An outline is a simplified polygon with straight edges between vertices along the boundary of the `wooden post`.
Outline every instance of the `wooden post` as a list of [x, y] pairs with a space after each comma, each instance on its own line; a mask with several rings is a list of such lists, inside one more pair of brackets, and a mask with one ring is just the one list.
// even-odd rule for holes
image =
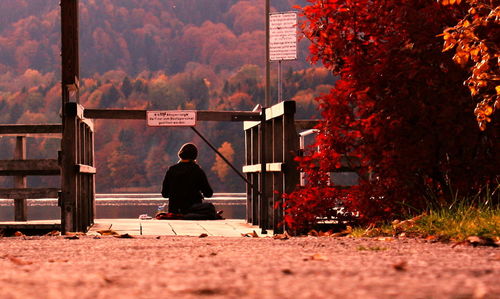
[[62, 203], [61, 210], [61, 224], [63, 233], [76, 231], [76, 220], [77, 196], [76, 192], [77, 188], [77, 182], [75, 166], [76, 164], [76, 153], [77, 149], [76, 145], [77, 129], [77, 122], [76, 103], [67, 103], [64, 107], [64, 131], [61, 149], [62, 150], [61, 181], [62, 179], [61, 188]]
[[[283, 191], [288, 194], [294, 191], [298, 184], [299, 184], [300, 174], [297, 163], [294, 159], [297, 153], [299, 146], [299, 137], [296, 130], [294, 117], [296, 109], [295, 102], [290, 102], [289, 107], [287, 111], [283, 117], [283, 149], [283, 160], [286, 167], [284, 170], [284, 186]], [[282, 227], [282, 230], [286, 230], [286, 227]], [[284, 218], [284, 214], [280, 217]], [[283, 210], [280, 211], [283, 213]]]
[[[15, 213], [15, 221], [27, 221], [27, 203], [26, 198], [19, 197], [14, 199]], [[16, 143], [14, 157], [15, 160], [26, 160], [26, 137], [22, 136], [16, 136]], [[14, 176], [14, 188], [27, 188], [27, 177], [24, 175]]]
[[[260, 179], [260, 174], [253, 172], [255, 173], [251, 173], [252, 181], [254, 187], [252, 191], [252, 203], [251, 207], [252, 211], [252, 224], [257, 225], [259, 222], [260, 213], [259, 212], [259, 205], [260, 199], [259, 201]], [[258, 125], [248, 130], [251, 132], [252, 144], [251, 153], [252, 159], [250, 165], [254, 165], [259, 163], [259, 130]]]
[[79, 49], [78, 26], [78, 0], [61, 0], [61, 46], [62, 68], [62, 102], [63, 106], [72, 99], [76, 102], [78, 102], [79, 73]]
[[[89, 176], [90, 181], [89, 186], [89, 190], [91, 203], [90, 214], [90, 221], [89, 225], [93, 225], [94, 223], [94, 219], [96, 214], [95, 195], [95, 174], [91, 174], [93, 175]], [[89, 144], [88, 153], [89, 157], [88, 158], [88, 165], [95, 167], [94, 154], [95, 156], [94, 147], [94, 135], [93, 128], [89, 128], [89, 136], [88, 140]]]
[[76, 145], [77, 127], [77, 108], [76, 104], [79, 100], [79, 49], [78, 26], [78, 0], [61, 0], [61, 39], [62, 75], [61, 79], [62, 101], [62, 113], [63, 135], [61, 146], [61, 223], [62, 234], [77, 230], [77, 221], [76, 217], [77, 205], [77, 181], [75, 168], [77, 151]]
[[[252, 182], [252, 175], [251, 173], [247, 173], [246, 176], [248, 181], [252, 183], [252, 187], [248, 184], [246, 184], [246, 199], [247, 197], [246, 206], [246, 220], [248, 223], [252, 222], [252, 191], [254, 182]], [[252, 146], [252, 137], [251, 130], [246, 130], [245, 132], [244, 130], [245, 140], [245, 165], [251, 165], [252, 155], [251, 157], [252, 150], [251, 152]]]
[[[274, 172], [273, 175], [273, 186], [275, 193], [273, 193], [273, 229], [275, 233], [282, 233], [282, 226], [283, 216], [282, 209], [283, 211], [282, 204], [283, 202], [282, 197], [284, 181], [284, 176], [283, 172]], [[273, 162], [277, 162], [284, 163], [284, 136], [283, 121], [283, 117], [278, 117], [280, 118], [273, 119]]]
[[259, 127], [259, 135], [260, 157], [259, 161], [261, 166], [259, 180], [260, 193], [259, 200], [259, 225], [262, 230], [261, 233], [266, 234], [268, 227], [268, 201], [267, 192], [268, 182], [266, 179], [267, 157], [268, 147], [266, 119], [266, 110], [269, 108], [263, 108], [262, 111], [261, 121]]

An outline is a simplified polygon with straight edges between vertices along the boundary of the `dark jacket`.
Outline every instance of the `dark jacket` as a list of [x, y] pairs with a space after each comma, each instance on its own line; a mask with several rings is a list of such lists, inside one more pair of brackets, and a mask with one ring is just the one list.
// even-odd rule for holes
[[210, 197], [213, 195], [213, 191], [203, 170], [194, 162], [180, 162], [168, 168], [163, 181], [162, 192], [162, 196], [169, 199], [169, 212], [185, 214], [190, 207], [194, 204], [202, 202], [203, 197]]

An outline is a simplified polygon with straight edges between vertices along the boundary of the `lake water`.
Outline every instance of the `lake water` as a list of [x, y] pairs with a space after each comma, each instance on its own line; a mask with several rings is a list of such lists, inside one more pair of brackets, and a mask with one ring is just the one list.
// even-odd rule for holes
[[[138, 218], [142, 213], [154, 217], [160, 205], [168, 204], [168, 199], [162, 198], [160, 194], [152, 193], [144, 193], [140, 194], [96, 194], [96, 218]], [[244, 193], [217, 193], [211, 198], [205, 200], [213, 203], [217, 210], [224, 210], [223, 217], [229, 219], [244, 219], [246, 211], [246, 198]], [[57, 206], [57, 199], [38, 199], [34, 200], [28, 200], [28, 220], [39, 220], [60, 219], [60, 207]], [[14, 205], [13, 200], [5, 199], [0, 199], [0, 221], [14, 221]]]

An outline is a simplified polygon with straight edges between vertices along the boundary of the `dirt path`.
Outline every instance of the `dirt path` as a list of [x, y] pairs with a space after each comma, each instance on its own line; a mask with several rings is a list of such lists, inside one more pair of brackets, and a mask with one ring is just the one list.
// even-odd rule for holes
[[271, 238], [177, 237], [170, 236], [123, 239], [106, 236], [98, 239], [88, 235], [72, 240], [59, 237], [16, 237], [0, 239], [0, 298], [236, 298], [500, 298], [500, 249], [489, 247], [452, 246], [448, 244], [429, 243], [419, 240], [380, 241], [369, 239], [314, 237], [303, 237], [286, 240], [275, 240]]

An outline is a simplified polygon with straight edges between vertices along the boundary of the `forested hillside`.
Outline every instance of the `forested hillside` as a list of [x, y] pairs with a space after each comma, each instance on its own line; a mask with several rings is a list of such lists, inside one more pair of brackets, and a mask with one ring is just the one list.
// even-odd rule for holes
[[[80, 19], [81, 103], [87, 108], [188, 109], [251, 110], [257, 103], [263, 103], [264, 89], [263, 77], [265, 32], [264, 1], [210, 0], [80, 0]], [[1, 0], [0, 5], [0, 123], [60, 123], [60, 18], [58, 0]], [[232, 170], [216, 159], [216, 155], [186, 128], [149, 129], [143, 121], [108, 121], [100, 120], [96, 122], [97, 192], [124, 191], [158, 191], [166, 167], [177, 161], [176, 153], [180, 145], [191, 140], [200, 146], [199, 162], [207, 172], [216, 192], [243, 191], [244, 185], [237, 176], [231, 174]], [[335, 81], [330, 73], [320, 68], [311, 68], [306, 61], [308, 45], [305, 39], [299, 43], [299, 60], [284, 63], [284, 98], [298, 101], [298, 118], [316, 117], [314, 96], [329, 92]], [[201, 132], [239, 168], [243, 162], [243, 143], [242, 124], [206, 123], [197, 125]], [[29, 139], [28, 157], [55, 157], [60, 144], [55, 139]], [[0, 159], [12, 157], [13, 141], [11, 137], [0, 138]], [[293, 11], [292, 6], [306, 1], [272, 0], [273, 11]], [[43, 184], [57, 184], [57, 177], [30, 180], [32, 186]], [[272, 65], [273, 96], [276, 89], [276, 65]], [[0, 182], [5, 185], [11, 184], [10, 179], [0, 178]]]

